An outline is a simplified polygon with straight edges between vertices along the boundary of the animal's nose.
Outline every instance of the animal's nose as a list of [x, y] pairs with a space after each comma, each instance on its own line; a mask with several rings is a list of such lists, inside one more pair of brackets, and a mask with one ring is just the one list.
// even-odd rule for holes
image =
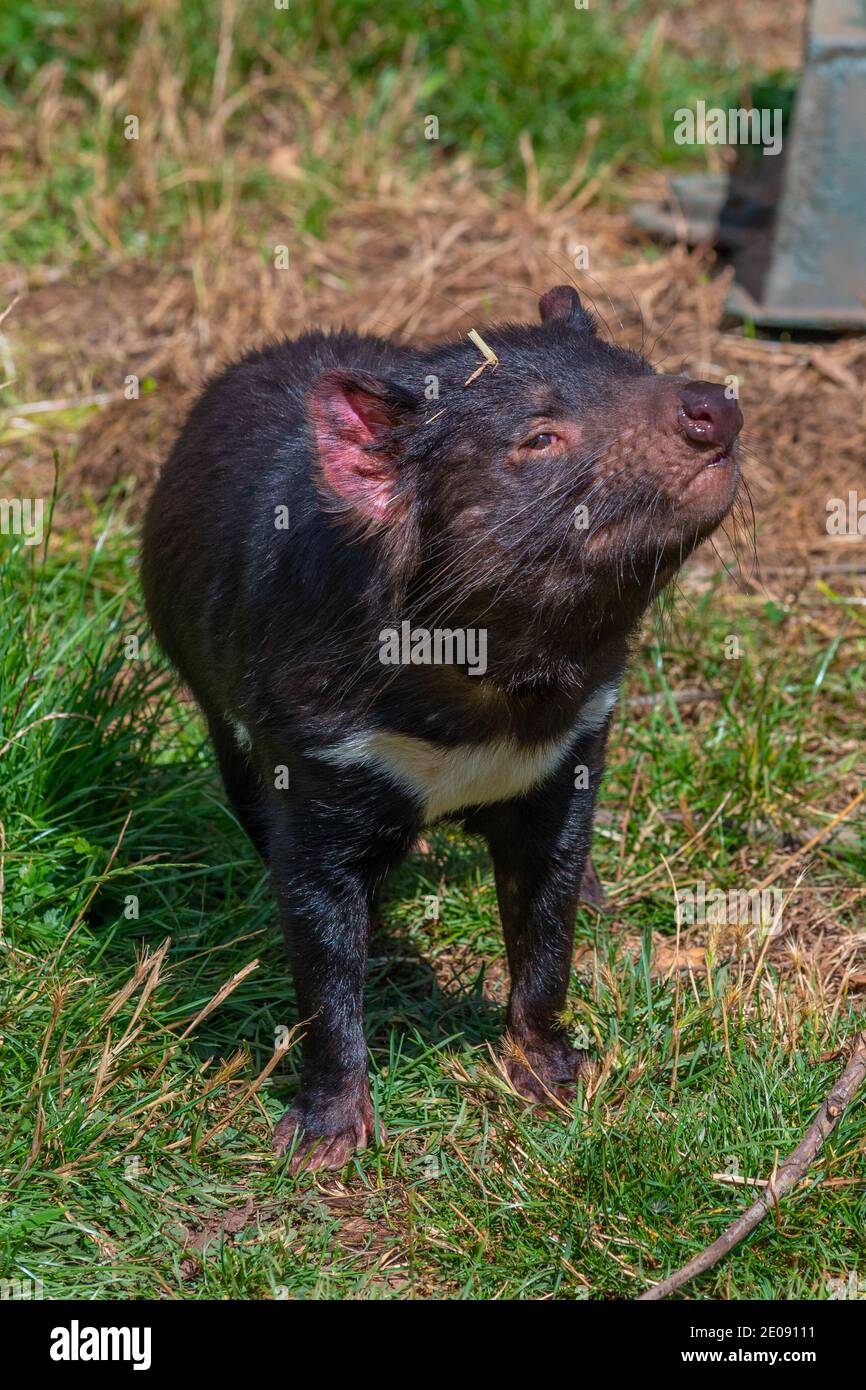
[[721, 447], [726, 450], [730, 449], [743, 425], [743, 415], [736, 400], [726, 395], [725, 388], [717, 384], [701, 381], [689, 381], [679, 391], [678, 423], [686, 437], [695, 443]]

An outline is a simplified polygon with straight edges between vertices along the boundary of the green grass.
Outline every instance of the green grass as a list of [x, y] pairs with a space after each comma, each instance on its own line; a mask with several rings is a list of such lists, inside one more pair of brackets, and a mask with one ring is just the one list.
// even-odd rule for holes
[[[568, 1022], [606, 1064], [599, 1088], [564, 1117], [531, 1112], [505, 1086], [494, 1064], [505, 1004], [504, 958], [489, 861], [482, 845], [441, 827], [393, 878], [371, 946], [366, 1013], [374, 1096], [390, 1137], [337, 1176], [291, 1178], [269, 1153], [269, 1134], [298, 1084], [294, 1049], [255, 1087], [296, 1011], [266, 878], [228, 810], [199, 721], [152, 648], [138, 606], [134, 532], [117, 516], [94, 534], [56, 534], [44, 549], [0, 540], [0, 1278], [41, 1280], [45, 1297], [630, 1298], [711, 1241], [749, 1199], [714, 1173], [765, 1177], [796, 1142], [842, 1065], [830, 1055], [858, 1026], [863, 1007], [828, 964], [862, 934], [866, 831], [854, 818], [781, 876], [790, 894], [781, 946], [761, 959], [759, 938], [698, 933], [694, 975], [658, 973], [652, 955], [676, 932], [666, 860], [678, 883], [749, 888], [787, 860], [862, 784], [866, 646], [862, 612], [815, 588], [805, 596], [821, 610], [739, 595], [729, 583], [694, 589], [644, 633], [628, 692], [660, 698], [618, 713], [593, 853], [614, 905], [606, 919], [581, 909]], [[423, 17], [403, 0], [239, 5], [224, 95], [247, 91], [222, 130], [212, 122], [222, 6], [203, 0], [153, 7], [128, 0], [17, 1], [0, 12], [1, 258], [57, 276], [144, 256], [170, 270], [273, 242], [263, 225], [327, 240], [333, 215], [394, 166], [409, 180], [468, 155], [481, 179], [500, 169], [502, 188], [523, 185], [523, 132], [531, 138], [543, 194], [559, 188], [581, 149], [611, 198], [619, 171], [695, 157], [671, 143], [671, 112], [700, 98], [726, 106], [767, 74], [731, 66], [718, 44], [690, 56], [674, 42], [682, 0], [661, 9], [633, 0], [576, 11], [569, 0], [502, 7], [491, 0], [430, 0]], [[862, 1099], [847, 1114], [806, 1183], [728, 1261], [689, 1288], [692, 1298], [818, 1297], [864, 1263], [864, 1112]], [[41, 420], [65, 455], [83, 416], [71, 410]], [[680, 707], [672, 694], [692, 685], [719, 691], [719, 703]], [[276, 174], [269, 155], [289, 146], [301, 177]], [[142, 117], [142, 141], [123, 140], [126, 112]], [[439, 117], [440, 140], [423, 140], [425, 115]], [[724, 656], [732, 632], [743, 644], [739, 661]]]
[[[264, 875], [226, 807], [194, 710], [180, 700], [150, 643], [137, 608], [134, 535], [116, 519], [90, 544], [61, 535], [43, 552], [1, 541], [0, 813], [4, 843], [0, 1002], [0, 1278], [41, 1278], [46, 1296], [582, 1298], [632, 1297], [712, 1239], [749, 1199], [712, 1176], [725, 1171], [764, 1177], [795, 1143], [841, 1066], [830, 1054], [857, 1026], [852, 1002], [840, 991], [821, 999], [808, 974], [769, 957], [750, 1000], [758, 943], [718, 955], [709, 972], [668, 978], [650, 971], [650, 946], [675, 929], [662, 852], [682, 885], [703, 877], [722, 886], [749, 886], [786, 853], [805, 820], [823, 822], [854, 773], [866, 675], [864, 641], [849, 629], [838, 642], [797, 611], [738, 597], [729, 587], [684, 597], [663, 624], [649, 626], [629, 686], [634, 695], [700, 685], [720, 690], [721, 702], [691, 712], [665, 700], [618, 716], [595, 851], [602, 879], [614, 883], [621, 852], [617, 833], [639, 765], [643, 769], [628, 826], [616, 913], [606, 920], [579, 913], [579, 960], [568, 1005], [571, 1023], [608, 1062], [601, 1088], [564, 1118], [531, 1112], [501, 1082], [490, 1055], [502, 1025], [503, 955], [489, 865], [482, 847], [444, 828], [394, 877], [371, 949], [367, 1013], [374, 1095], [390, 1134], [384, 1148], [358, 1156], [342, 1176], [292, 1179], [268, 1154], [269, 1133], [296, 1085], [291, 1048], [256, 1097], [247, 1093], [296, 1015]], [[851, 1107], [806, 1184], [723, 1265], [691, 1287], [695, 1298], [826, 1297], [828, 1280], [864, 1268], [863, 1101]], [[850, 892], [866, 878], [864, 826], [853, 821], [815, 857], [808, 881], [852, 934], [863, 922]], [[207, 1245], [198, 1268], [183, 1264], [185, 1232], [242, 1209], [237, 1231]], [[727, 796], [724, 812], [688, 852], [688, 826], [668, 817], [644, 833], [653, 811], [686, 809], [699, 827]], [[256, 960], [260, 962], [187, 1037], [183, 1031], [228, 980]], [[725, 661], [724, 637], [740, 634], [744, 658]], [[139, 962], [138, 986], [117, 1001]], [[438, 921], [424, 911], [437, 894]]]
[[[234, 26], [224, 94], [231, 97], [253, 83], [209, 144], [222, 11], [212, 0], [188, 0], [144, 15], [138, 0], [59, 0], [47, 9], [21, 1], [0, 16], [0, 102], [21, 140], [9, 142], [4, 178], [5, 232], [0, 233], [0, 257], [24, 263], [116, 259], [128, 254], [160, 258], [190, 238], [190, 228], [230, 203], [238, 239], [268, 203], [301, 229], [324, 238], [345, 166], [357, 161], [359, 146], [378, 141], [383, 162], [415, 176], [460, 154], [520, 185], [525, 177], [520, 137], [530, 137], [545, 193], [556, 191], [585, 155], [585, 176], [625, 164], [634, 168], [703, 160], [703, 153], [673, 144], [673, 112], [702, 98], [728, 106], [765, 73], [733, 64], [718, 46], [693, 57], [675, 45], [678, 12], [690, 8], [685, 0], [655, 11], [640, 0], [576, 10], [569, 0], [531, 0], [505, 7], [493, 0], [430, 0], [420, 26], [416, 7], [403, 0], [335, 0], [278, 11], [271, 5], [241, 5]], [[267, 166], [276, 131], [292, 146], [306, 175], [287, 191]], [[32, 84], [50, 63], [60, 67], [56, 88], [32, 90]], [[139, 142], [124, 139], [124, 118], [132, 112], [143, 123]], [[439, 119], [439, 139], [424, 139], [424, 117]], [[316, 144], [324, 128], [336, 136], [324, 155]]]

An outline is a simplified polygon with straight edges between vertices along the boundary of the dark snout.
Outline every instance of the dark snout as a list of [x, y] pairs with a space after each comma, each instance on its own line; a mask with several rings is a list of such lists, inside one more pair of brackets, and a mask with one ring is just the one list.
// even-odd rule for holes
[[678, 390], [679, 406], [677, 414], [678, 425], [687, 438], [694, 443], [716, 447], [726, 452], [732, 447], [743, 425], [743, 415], [736, 400], [727, 396], [724, 386], [699, 380], [688, 382]]

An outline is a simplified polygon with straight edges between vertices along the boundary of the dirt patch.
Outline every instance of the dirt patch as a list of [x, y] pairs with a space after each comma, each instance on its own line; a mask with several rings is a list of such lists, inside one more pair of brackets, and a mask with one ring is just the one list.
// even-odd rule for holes
[[234, 1236], [256, 1220], [258, 1210], [252, 1198], [248, 1198], [244, 1203], [224, 1210], [207, 1213], [197, 1219], [197, 1224], [186, 1228], [182, 1246], [186, 1253], [180, 1265], [180, 1274], [183, 1279], [193, 1279], [201, 1275], [203, 1262], [211, 1245], [217, 1244], [226, 1237]]
[[373, 1193], [362, 1190], [349, 1190], [338, 1181], [332, 1187], [320, 1190], [317, 1196], [338, 1224], [335, 1236], [336, 1243], [346, 1251], [358, 1256], [366, 1268], [375, 1268], [391, 1289], [397, 1289], [406, 1284], [406, 1254], [407, 1234], [404, 1226], [406, 1201], [405, 1190], [400, 1184], [390, 1183]]
[[[169, 270], [139, 264], [111, 270], [87, 283], [30, 286], [7, 274], [7, 284], [21, 295], [3, 327], [18, 377], [14, 388], [22, 413], [10, 410], [0, 429], [0, 477], [5, 492], [49, 490], [56, 449], [64, 472], [61, 520], [83, 523], [91, 503], [119, 491], [138, 511], [191, 401], [205, 376], [256, 344], [314, 326], [338, 326], [423, 340], [467, 331], [496, 319], [533, 319], [538, 295], [555, 282], [572, 278], [617, 342], [640, 348], [660, 367], [712, 378], [738, 377], [747, 426], [744, 436], [745, 472], [755, 507], [762, 565], [866, 566], [866, 537], [842, 540], [827, 535], [827, 501], [866, 485], [866, 338], [855, 335], [819, 344], [747, 339], [721, 322], [729, 275], [708, 249], [657, 248], [630, 227], [626, 213], [592, 204], [592, 184], [541, 204], [530, 164], [525, 197], [506, 192], [457, 165], [409, 188], [387, 179], [374, 196], [349, 198], [335, 212], [325, 240], [303, 235], [292, 246], [286, 271], [272, 265], [282, 230], [265, 222], [256, 232], [256, 245], [198, 251], [186, 266]], [[591, 275], [572, 271], [576, 243], [588, 246]], [[138, 379], [138, 396], [128, 400], [130, 377]], [[40, 409], [58, 401], [70, 409]]]

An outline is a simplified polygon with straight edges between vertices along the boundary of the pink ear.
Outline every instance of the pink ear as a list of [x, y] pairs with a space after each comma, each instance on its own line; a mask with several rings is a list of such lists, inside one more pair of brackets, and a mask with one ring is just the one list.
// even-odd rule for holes
[[412, 398], [399, 387], [366, 374], [334, 371], [323, 374], [314, 387], [311, 396], [311, 412], [322, 471], [329, 487], [361, 514], [375, 520], [385, 520], [393, 494], [396, 474], [394, 458], [384, 451], [376, 452], [376, 445], [384, 442]]

